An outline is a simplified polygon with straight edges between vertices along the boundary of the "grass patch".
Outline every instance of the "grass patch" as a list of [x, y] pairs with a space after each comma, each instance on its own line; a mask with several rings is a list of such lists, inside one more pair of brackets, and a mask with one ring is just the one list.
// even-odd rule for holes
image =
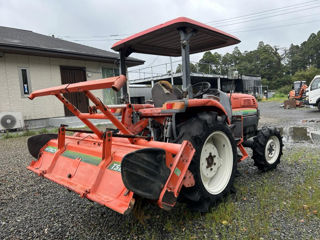
[[22, 132], [11, 132], [7, 131], [3, 136], [2, 138], [5, 139], [16, 138], [21, 137], [32, 136], [40, 134], [55, 133], [59, 132], [58, 131], [58, 128], [49, 129], [43, 128], [44, 129], [36, 130], [26, 130]]
[[288, 100], [288, 95], [280, 93], [278, 93], [274, 94], [271, 98], [265, 99], [260, 100], [263, 102], [281, 102], [281, 103], [285, 101], [286, 100]]
[[320, 151], [315, 149], [310, 151], [305, 151], [305, 149], [299, 149], [293, 154], [289, 155], [290, 163], [293, 167], [298, 164], [303, 164], [306, 168], [304, 175], [300, 177], [299, 183], [295, 185], [289, 193], [290, 199], [288, 209], [292, 215], [302, 218], [307, 219], [314, 217], [320, 218], [320, 155]]
[[320, 169], [308, 169], [306, 172], [306, 176], [305, 181], [301, 184], [296, 186], [292, 193], [292, 199], [295, 199], [295, 201], [291, 201], [289, 207], [291, 214], [300, 216], [303, 218], [308, 219], [314, 217], [320, 218]]

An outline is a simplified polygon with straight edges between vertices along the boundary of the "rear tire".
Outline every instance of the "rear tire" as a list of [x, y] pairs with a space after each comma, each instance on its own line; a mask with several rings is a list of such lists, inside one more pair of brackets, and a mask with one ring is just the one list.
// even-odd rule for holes
[[278, 129], [272, 128], [263, 127], [254, 138], [253, 148], [253, 155], [252, 157], [256, 166], [257, 166], [259, 170], [263, 171], [267, 171], [275, 169], [280, 162], [280, 157], [281, 159], [283, 145], [282, 138]]
[[191, 209], [200, 212], [208, 212], [211, 206], [223, 197], [230, 193], [233, 186], [237, 165], [237, 157], [236, 146], [231, 131], [225, 122], [225, 118], [217, 117], [216, 112], [202, 112], [177, 126], [178, 136], [175, 142], [180, 143], [184, 140], [187, 140], [191, 142], [196, 151], [194, 156], [190, 164], [189, 169], [193, 174], [195, 181], [195, 186], [188, 188], [183, 188], [180, 195], [180, 200], [186, 202]]

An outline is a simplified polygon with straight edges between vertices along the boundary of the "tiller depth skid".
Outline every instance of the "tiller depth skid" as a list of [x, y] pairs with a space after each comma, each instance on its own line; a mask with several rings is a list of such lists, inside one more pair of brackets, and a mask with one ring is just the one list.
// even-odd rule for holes
[[[58, 135], [45, 136], [41, 135], [31, 137], [27, 143], [30, 151], [36, 159], [29, 165], [28, 169], [77, 193], [81, 196], [106, 206], [122, 214], [128, 213], [135, 203], [134, 194], [155, 201], [161, 208], [168, 209], [172, 208], [175, 204], [181, 188], [183, 184], [191, 184], [185, 182], [185, 175], [189, 174], [188, 168], [195, 151], [191, 144], [187, 140], [180, 144], [160, 142], [136, 134], [148, 125], [148, 120], [143, 120], [133, 125], [131, 117], [132, 109], [147, 108], [153, 106], [128, 104], [113, 107], [122, 108], [122, 118], [120, 122], [110, 110], [112, 106], [108, 107], [92, 94], [90, 90], [109, 88], [119, 90], [126, 81], [126, 76], [122, 76], [64, 85], [33, 92], [28, 98], [33, 99], [40, 96], [54, 95], [76, 116], [92, 131], [67, 129], [66, 126], [61, 126]], [[71, 92], [83, 92], [94, 105], [88, 113], [82, 113], [62, 95]], [[101, 131], [88, 119], [109, 119], [119, 131], [109, 130]], [[76, 132], [71, 136], [66, 135], [67, 131]], [[35, 150], [39, 145], [41, 149]]]

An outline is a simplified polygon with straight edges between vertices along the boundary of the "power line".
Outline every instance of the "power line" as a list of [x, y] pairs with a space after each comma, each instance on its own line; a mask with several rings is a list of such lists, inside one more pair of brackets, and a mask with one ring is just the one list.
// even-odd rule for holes
[[[274, 20], [276, 21], [268, 21], [266, 26], [266, 24], [253, 25], [253, 27], [251, 24], [250, 28], [253, 28], [268, 26], [268, 24], [279, 23], [279, 20]], [[239, 30], [239, 28], [236, 28], [233, 26], [232, 25], [230, 29], [229, 27], [224, 28], [225, 31], [230, 32], [234, 32]], [[309, 14], [307, 15], [299, 16], [299, 20], [306, 18], [310, 18], [310, 17], [314, 18], [316, 16], [313, 14]], [[293, 18], [292, 18], [281, 20], [282, 24], [284, 22], [288, 22], [289, 20], [289, 25], [292, 21], [293, 20], [297, 20], [297, 18], [295, 17]], [[245, 29], [249, 29], [249, 28], [245, 28]], [[318, 19], [314, 20], [317, 21], [317, 20]]]
[[257, 31], [269, 29], [279, 28], [286, 27], [294, 26], [299, 25], [310, 23], [317, 22], [319, 22], [320, 20], [311, 20], [313, 21], [302, 22], [291, 24], [281, 25], [275, 26], [265, 27], [263, 28], [249, 29], [246, 30], [246, 29], [233, 32], [234, 33], [246, 32]]
[[[275, 26], [269, 26], [261, 28], [257, 28], [251, 29], [252, 28], [247, 29], [227, 30], [234, 33], [245, 32], [258, 31], [263, 30], [276, 28], [283, 27], [298, 25], [310, 23], [314, 22], [318, 22], [320, 20], [311, 20], [313, 21], [302, 22], [291, 24]], [[72, 39], [72, 41], [80, 42], [93, 41], [97, 41], [95, 42], [102, 41], [106, 42], [113, 41], [118, 41], [123, 39], [110, 38], [106, 39]], [[305, 17], [309, 17], [313, 15], [303, 15], [305, 16], [301, 16], [300, 18]], [[236, 25], [234, 24], [228, 24], [231, 25]], [[287, 19], [289, 20], [293, 19], [292, 17], [291, 19]], [[277, 21], [272, 21], [275, 22]], [[319, 5], [318, 7], [320, 7]]]
[[87, 42], [94, 41], [118, 41], [123, 39], [69, 39], [72, 41], [80, 42], [84, 42], [89, 41]]
[[255, 21], [261, 19], [269, 18], [272, 17], [281, 16], [297, 12], [299, 12], [311, 9], [319, 8], [320, 6], [320, 5], [315, 5], [317, 6], [308, 7], [310, 8], [299, 9], [292, 11], [276, 14], [268, 16], [260, 17], [255, 18], [242, 21], [236, 22], [237, 23], [221, 24], [219, 26], [219, 24], [214, 27], [217, 27], [228, 26], [235, 25], [247, 22]]
[[[319, 8], [320, 5], [313, 5], [319, 3], [319, 0], [315, 0], [286, 6], [267, 10], [258, 12], [235, 17], [227, 19], [216, 21], [214, 22], [221, 22], [217, 27], [237, 25], [238, 24], [244, 23], [277, 16], [281, 16], [312, 9]], [[64, 38], [69, 38], [73, 41], [78, 42], [88, 42], [95, 41], [97, 42], [102, 41], [106, 42], [122, 40], [114, 37], [121, 36], [126, 36], [130, 34], [111, 34], [109, 35], [104, 35], [82, 36], [78, 36], [74, 40], [73, 37], [69, 35], [65, 36], [58, 36]], [[256, 31], [256, 29], [250, 29], [246, 30], [235, 31], [235, 32], [250, 31]], [[231, 23], [236, 19], [240, 20], [239, 22]], [[271, 29], [272, 27], [266, 28], [257, 28], [260, 29]], [[260, 15], [270, 15], [268, 16], [262, 16]], [[280, 27], [285, 26], [284, 24]], [[241, 22], [241, 17], [243, 19]], [[227, 22], [223, 24], [223, 22]]]
[[147, 67], [149, 67], [155, 63], [155, 62], [159, 57], [160, 56], [156, 56], [153, 60]]
[[111, 34], [109, 35], [94, 35], [89, 37], [84, 35], [79, 35], [75, 36], [65, 35], [58, 36], [58, 37], [65, 38], [106, 38], [115, 37], [126, 36], [130, 34]]
[[215, 20], [207, 22], [207, 24], [212, 23], [218, 23], [230, 21], [234, 21], [242, 18], [246, 18], [257, 15], [269, 14], [271, 14], [267, 12], [281, 11], [292, 8], [295, 8], [302, 5], [302, 6], [305, 5], [315, 4], [320, 1], [317, 0], [312, 0], [314, 1], [310, 1], [297, 4], [285, 6], [283, 7], [271, 9], [266, 10], [254, 13], [247, 14], [234, 17], [225, 19], [217, 20]]

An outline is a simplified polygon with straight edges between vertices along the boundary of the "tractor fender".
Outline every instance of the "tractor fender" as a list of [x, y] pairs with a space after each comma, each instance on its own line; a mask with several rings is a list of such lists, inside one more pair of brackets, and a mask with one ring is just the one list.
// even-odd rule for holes
[[[225, 115], [227, 118], [227, 122], [230, 123], [231, 114], [231, 105], [230, 108], [230, 114], [228, 114], [228, 113], [224, 106], [218, 101], [214, 99], [183, 99], [179, 100], [176, 100], [168, 101], [163, 104], [162, 108], [154, 108], [152, 113], [155, 114], [163, 116], [167, 115], [170, 116], [175, 114], [184, 115], [194, 114], [200, 112], [209, 111], [213, 111], [217, 112], [219, 116]], [[151, 113], [151, 109], [145, 109], [144, 111], [140, 110], [140, 113], [143, 113], [144, 116], [147, 116], [146, 113]]]
[[[178, 137], [177, 136], [177, 131], [176, 129], [177, 125], [191, 118], [197, 114], [203, 112], [216, 112], [218, 116], [222, 117], [227, 124], [231, 124], [230, 118], [229, 118], [226, 110], [221, 103], [213, 99], [185, 99], [181, 100], [170, 101], [166, 102], [161, 109], [161, 114], [170, 114], [172, 117], [172, 133], [174, 138]], [[180, 108], [176, 109], [175, 108], [169, 109], [166, 108], [167, 105], [173, 105], [178, 102], [183, 103]]]
[[230, 117], [227, 112], [223, 105], [219, 102], [213, 99], [190, 99], [188, 102], [187, 110], [185, 111], [192, 112], [210, 111], [214, 111], [218, 113], [218, 115], [224, 115], [226, 116], [226, 120], [228, 124], [231, 124]]

